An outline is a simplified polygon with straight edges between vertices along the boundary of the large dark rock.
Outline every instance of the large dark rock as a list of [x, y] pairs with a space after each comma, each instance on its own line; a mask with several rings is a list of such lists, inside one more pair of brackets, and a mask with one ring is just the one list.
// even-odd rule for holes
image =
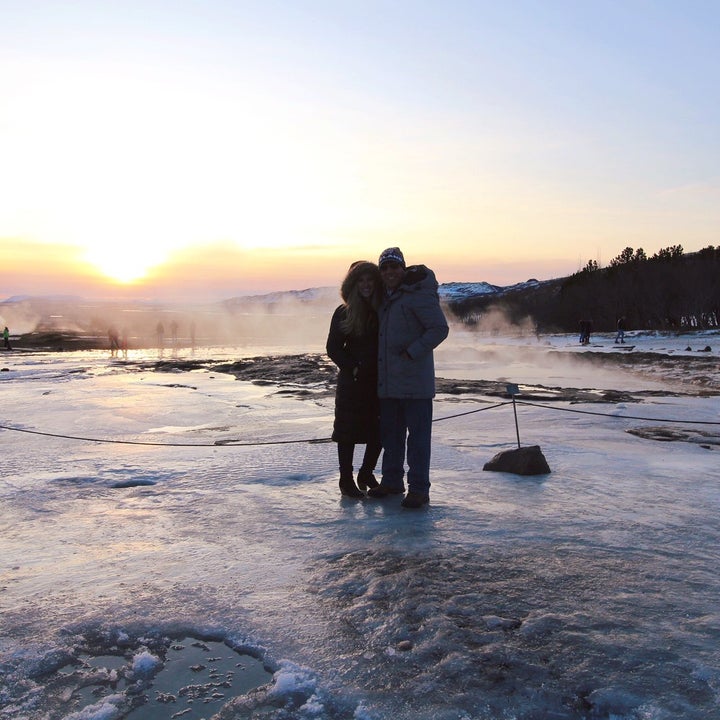
[[507, 472], [519, 475], [533, 475], [546, 474], [551, 472], [547, 462], [539, 446], [538, 445], [509, 450], [498, 453], [489, 462], [484, 465], [483, 470], [490, 471]]

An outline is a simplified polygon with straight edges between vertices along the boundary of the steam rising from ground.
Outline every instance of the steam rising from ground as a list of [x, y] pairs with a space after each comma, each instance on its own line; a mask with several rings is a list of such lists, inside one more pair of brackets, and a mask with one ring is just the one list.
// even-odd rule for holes
[[465, 319], [464, 327], [477, 333], [493, 336], [501, 335], [520, 336], [531, 336], [537, 334], [537, 327], [535, 321], [530, 317], [526, 317], [518, 322], [512, 322], [504, 309], [496, 306], [490, 306], [482, 313], [468, 315]]
[[[222, 345], [301, 345], [310, 350], [319, 351], [324, 345], [332, 312], [340, 302], [338, 288], [329, 287], [236, 298], [213, 304], [166, 305], [155, 303], [89, 301], [71, 297], [47, 298], [29, 298], [0, 303], [0, 324], [8, 326], [13, 337], [30, 334], [65, 333], [96, 340], [97, 346], [102, 347], [112, 329], [127, 338], [129, 348], [151, 348], [159, 345], [180, 347]], [[527, 318], [518, 324], [512, 324], [502, 309], [494, 307], [476, 317], [471, 317], [461, 324], [447, 308], [445, 313], [454, 329], [449, 342], [458, 333], [460, 337], [489, 338], [500, 336], [533, 337], [536, 331], [534, 320]]]
[[321, 288], [306, 291], [237, 298], [220, 303], [200, 305], [164, 305], [152, 303], [106, 302], [85, 301], [77, 298], [31, 298], [0, 304], [0, 324], [8, 326], [14, 339], [30, 333], [54, 333], [80, 335], [95, 342], [101, 348], [112, 328], [127, 339], [129, 348], [176, 347], [258, 344], [304, 344], [310, 349], [319, 349], [324, 343], [332, 310], [340, 301], [337, 288]]
[[[9, 326], [14, 348], [46, 346], [51, 349], [110, 348], [109, 333], [114, 330], [129, 350], [155, 350], [182, 355], [185, 351], [222, 346], [236, 354], [269, 353], [323, 353], [332, 311], [340, 302], [338, 287], [330, 287], [234, 298], [221, 303], [181, 306], [150, 303], [93, 302], [75, 298], [30, 298], [0, 304], [0, 324]], [[482, 380], [552, 386], [625, 390], [654, 390], [660, 387], [656, 371], [636, 353], [621, 353], [627, 360], [612, 367], [595, 361], [597, 353], [629, 351], [648, 333], [628, 333], [628, 342], [620, 347], [613, 342], [614, 334], [594, 334], [589, 346], [581, 346], [576, 335], [540, 335], [531, 316], [513, 324], [501, 307], [493, 306], [479, 316], [458, 320], [447, 307], [445, 312], [451, 327], [449, 336], [436, 350], [436, 374], [447, 379]], [[710, 364], [705, 371], [708, 386], [714, 386], [715, 367]], [[687, 380], [681, 370], [674, 374], [679, 385]], [[671, 352], [684, 350], [676, 346]]]

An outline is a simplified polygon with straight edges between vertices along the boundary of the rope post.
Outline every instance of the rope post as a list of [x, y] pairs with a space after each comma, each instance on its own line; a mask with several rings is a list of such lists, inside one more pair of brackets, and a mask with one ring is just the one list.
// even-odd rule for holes
[[518, 385], [513, 383], [508, 383], [506, 386], [506, 390], [509, 395], [511, 395], [513, 407], [514, 417], [516, 430], [517, 444], [519, 450], [521, 447], [517, 414], [515, 396], [520, 393]]
[[509, 382], [506, 386], [506, 392], [511, 396], [515, 421], [517, 444], [517, 449], [503, 451], [494, 456], [490, 461], [483, 466], [483, 470], [502, 472], [507, 472], [519, 475], [540, 475], [549, 473], [550, 469], [540, 447], [536, 445], [523, 448], [521, 447], [516, 407], [516, 395], [521, 394], [518, 385]]

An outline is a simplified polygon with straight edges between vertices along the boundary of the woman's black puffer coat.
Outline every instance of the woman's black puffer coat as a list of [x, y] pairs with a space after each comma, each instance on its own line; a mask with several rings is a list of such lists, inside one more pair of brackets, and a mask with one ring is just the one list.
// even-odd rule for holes
[[347, 335], [342, 329], [342, 324], [346, 311], [345, 306], [341, 305], [334, 312], [326, 345], [327, 353], [339, 369], [335, 401], [335, 416], [332, 440], [343, 443], [365, 444], [379, 438], [379, 403], [377, 397], [377, 363], [378, 339], [376, 317], [374, 312], [363, 335]]

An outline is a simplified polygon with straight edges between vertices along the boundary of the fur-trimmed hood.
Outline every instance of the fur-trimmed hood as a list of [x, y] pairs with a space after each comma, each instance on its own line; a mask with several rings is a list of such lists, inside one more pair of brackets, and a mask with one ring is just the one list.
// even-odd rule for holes
[[344, 302], [348, 301], [351, 292], [353, 288], [357, 283], [362, 275], [368, 273], [372, 275], [378, 287], [380, 283], [380, 276], [378, 266], [370, 261], [361, 260], [353, 263], [350, 267], [346, 276], [341, 285], [341, 289], [340, 293]]

